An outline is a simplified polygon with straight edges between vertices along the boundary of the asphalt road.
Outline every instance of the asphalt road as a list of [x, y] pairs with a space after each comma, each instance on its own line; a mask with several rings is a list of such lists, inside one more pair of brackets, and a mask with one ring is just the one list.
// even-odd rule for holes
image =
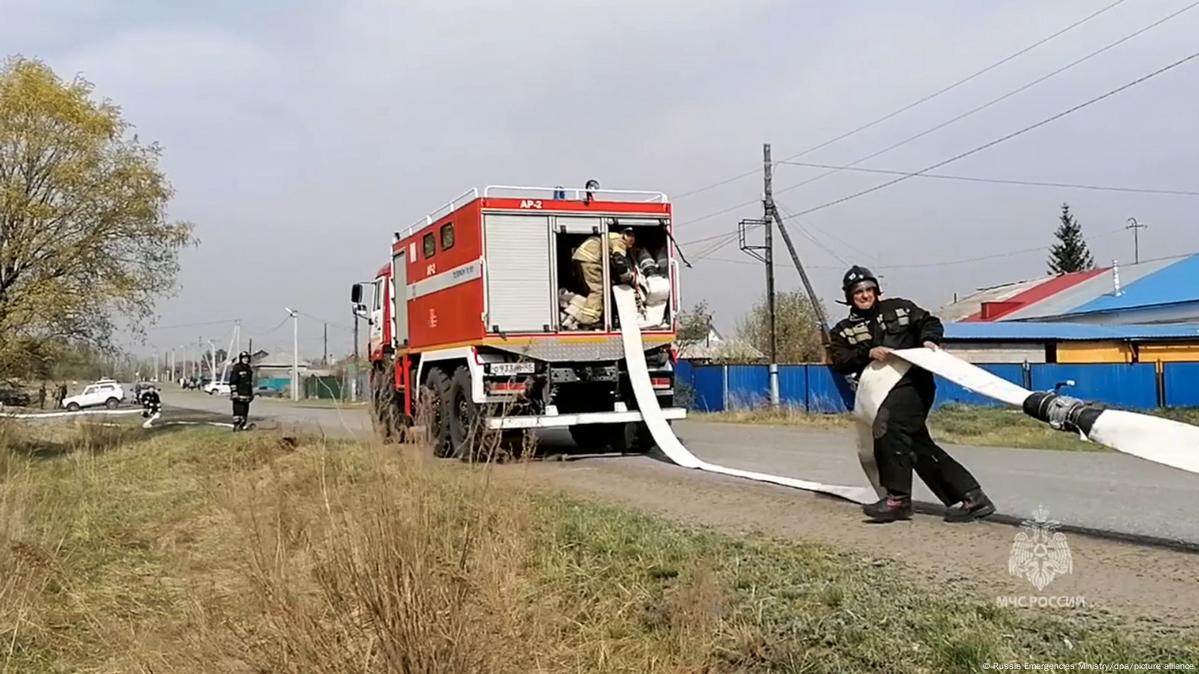
[[[1038, 507], [1045, 507], [1050, 519], [1075, 527], [1199, 544], [1199, 518], [1194, 517], [1194, 503], [1199, 494], [1199, 476], [1122, 454], [957, 446], [945, 447], [975, 474], [1002, 514], [1020, 519], [1031, 518]], [[815, 431], [776, 427], [681, 421], [674, 424], [681, 441], [694, 453], [710, 463], [829, 483], [866, 486], [867, 482], [857, 461], [854, 435], [848, 431]], [[281, 423], [312, 424], [333, 437], [367, 437], [371, 423], [363, 409], [298, 408], [288, 401], [264, 399], [254, 402], [251, 417], [273, 418]], [[192, 393], [167, 392], [163, 402], [170, 406], [229, 414], [229, 399]], [[544, 451], [567, 450], [573, 447], [565, 432], [549, 432], [540, 440]], [[937, 502], [917, 478], [916, 498], [931, 503]], [[592, 462], [600, 472], [611, 461], [581, 457], [575, 460]], [[651, 462], [649, 457], [625, 457], [625, 462]]]

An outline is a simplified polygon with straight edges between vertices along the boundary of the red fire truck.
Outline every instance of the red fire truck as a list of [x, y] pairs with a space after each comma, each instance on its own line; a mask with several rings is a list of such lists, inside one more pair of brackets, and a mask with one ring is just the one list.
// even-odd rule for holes
[[427, 417], [424, 421], [437, 455], [473, 458], [472, 428], [503, 435], [523, 435], [535, 429], [567, 428], [579, 446], [628, 452], [646, 450], [653, 446], [631, 387], [613, 293], [606, 291], [601, 325], [585, 331], [573, 325], [564, 309], [573, 293], [587, 294], [571, 255], [589, 237], [601, 238], [605, 288], [611, 285], [609, 233], [633, 228], [640, 268], [670, 283], [651, 325], [639, 324], [651, 385], [667, 421], [685, 417], [685, 410], [673, 407], [676, 319], [679, 304], [678, 275], [671, 231], [671, 207], [663, 193], [599, 189], [593, 181], [578, 189], [496, 186], [471, 189], [392, 237], [391, 262], [380, 269], [371, 288], [355, 283], [351, 295], [357, 312], [369, 317], [373, 422], [383, 435], [393, 436], [412, 424], [419, 408]]

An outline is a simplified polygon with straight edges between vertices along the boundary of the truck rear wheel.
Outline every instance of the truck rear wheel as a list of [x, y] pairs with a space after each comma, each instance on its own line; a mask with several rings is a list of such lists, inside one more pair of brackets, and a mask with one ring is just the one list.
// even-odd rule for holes
[[644, 423], [590, 424], [571, 426], [569, 430], [575, 443], [581, 450], [599, 450], [606, 447], [623, 454], [648, 452], [654, 443], [645, 424]]
[[423, 385], [420, 405], [427, 436], [436, 457], [448, 457], [452, 455], [453, 448], [450, 439], [450, 429], [448, 404], [450, 381], [444, 371], [433, 367], [427, 374]]
[[595, 450], [602, 449], [608, 444], [609, 438], [609, 431], [601, 424], [581, 424], [568, 427], [570, 434], [577, 447], [586, 450]]
[[486, 428], [486, 420], [483, 407], [473, 401], [471, 375], [468, 366], [458, 366], [450, 382], [448, 399], [449, 433], [453, 456], [464, 461], [490, 460], [498, 452], [502, 436], [501, 432]]

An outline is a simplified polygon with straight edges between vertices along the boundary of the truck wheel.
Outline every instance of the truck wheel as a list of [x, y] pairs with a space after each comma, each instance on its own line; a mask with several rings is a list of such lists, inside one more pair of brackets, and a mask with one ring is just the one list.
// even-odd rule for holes
[[405, 430], [412, 425], [411, 419], [400, 410], [401, 399], [395, 388], [396, 363], [392, 362], [385, 371], [372, 371], [371, 377], [372, 411], [372, 426], [385, 442], [404, 442]]
[[581, 424], [568, 427], [570, 434], [577, 447], [586, 450], [598, 450], [604, 448], [609, 442], [610, 429], [604, 424]]
[[450, 438], [450, 428], [448, 404], [450, 381], [444, 371], [434, 368], [429, 371], [422, 389], [422, 410], [426, 412], [425, 428], [435, 456], [440, 457], [448, 457], [452, 455], [453, 448]]
[[467, 462], [493, 459], [498, 449], [502, 434], [485, 428], [484, 408], [474, 402], [472, 398], [472, 381], [468, 367], [460, 366], [455, 371], [449, 387], [448, 405], [450, 438], [453, 449], [453, 456]]
[[[638, 431], [645, 426], [641, 423], [624, 423], [622, 424], [607, 424], [607, 434], [608, 444], [612, 450], [624, 454], [643, 453], [649, 450], [651, 446], [645, 446], [641, 439], [642, 434]], [[644, 434], [648, 436], [648, 428]]]

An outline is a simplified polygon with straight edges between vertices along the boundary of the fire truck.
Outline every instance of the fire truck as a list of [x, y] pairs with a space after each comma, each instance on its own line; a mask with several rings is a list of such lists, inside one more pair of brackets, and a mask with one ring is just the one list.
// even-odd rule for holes
[[[653, 444], [632, 388], [612, 286], [618, 274], [639, 293], [642, 312], [637, 326], [652, 389], [667, 422], [685, 417], [685, 410], [674, 407], [675, 340], [679, 302], [679, 277], [672, 236], [671, 207], [664, 193], [602, 189], [592, 180], [583, 188], [493, 186], [468, 190], [393, 236], [390, 262], [378, 270], [373, 284], [355, 284], [350, 295], [356, 311], [370, 320], [372, 421], [383, 436], [396, 437], [416, 422], [418, 409], [437, 456], [471, 459], [477, 451], [477, 430], [506, 438], [527, 436], [539, 429], [567, 429], [579, 447], [627, 452], [647, 451]], [[588, 292], [573, 260], [574, 251], [590, 237], [599, 237], [605, 288], [601, 321], [582, 330], [572, 319], [568, 308]], [[609, 234], [632, 229], [635, 239], [631, 282], [614, 268]]]

